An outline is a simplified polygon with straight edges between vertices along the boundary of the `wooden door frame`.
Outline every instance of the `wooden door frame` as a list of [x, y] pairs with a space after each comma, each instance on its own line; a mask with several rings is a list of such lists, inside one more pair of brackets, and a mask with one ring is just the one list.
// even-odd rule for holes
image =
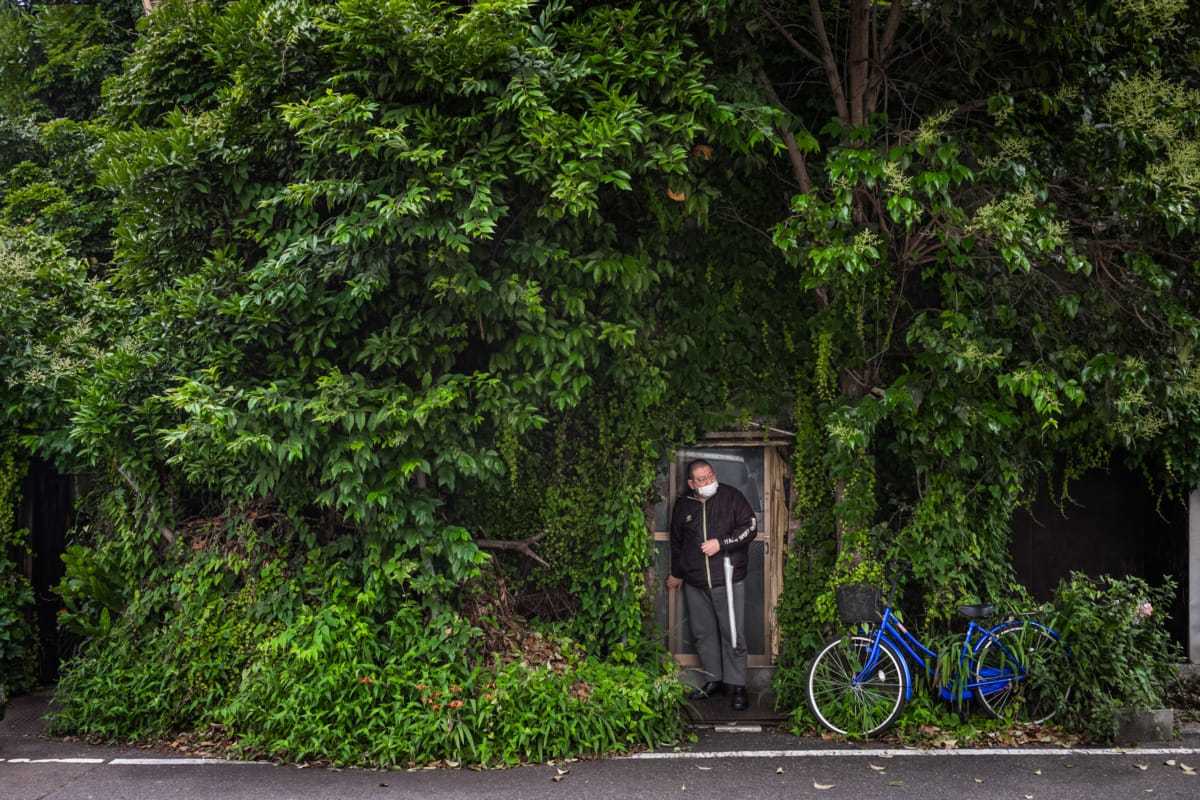
[[[675, 450], [671, 455], [667, 487], [667, 526], [673, 512], [674, 502], [682, 492], [681, 469], [692, 456], [690, 451], [729, 448], [761, 448], [763, 452], [763, 525], [756, 538], [764, 544], [763, 583], [763, 629], [765, 633], [765, 653], [748, 656], [748, 667], [772, 667], [778, 655], [780, 634], [775, 612], [776, 605], [783, 586], [783, 572], [784, 554], [790, 523], [787, 486], [790, 477], [788, 450], [793, 438], [776, 431], [765, 436], [762, 431], [718, 432], [691, 446]], [[667, 645], [679, 665], [685, 667], [699, 666], [696, 654], [680, 652], [682, 631], [674, 623], [683, 600], [682, 589], [667, 590], [663, 580], [654, 580], [656, 590], [667, 594], [667, 618], [670, 624], [667, 634]], [[651, 530], [655, 543], [669, 541], [669, 531]]]

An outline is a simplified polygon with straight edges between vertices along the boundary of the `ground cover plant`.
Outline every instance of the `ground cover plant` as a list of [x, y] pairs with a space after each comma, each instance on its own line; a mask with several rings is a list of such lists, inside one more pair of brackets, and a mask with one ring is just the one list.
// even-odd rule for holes
[[[286, 558], [288, 526], [258, 505], [255, 520], [229, 531], [218, 520], [207, 526], [193, 525], [151, 579], [136, 590], [114, 586], [107, 592], [82, 584], [83, 575], [112, 576], [122, 556], [103, 547], [95, 557], [76, 550], [62, 622], [80, 633], [91, 632], [57, 689], [53, 733], [102, 740], [195, 744], [202, 737], [229, 756], [336, 765], [367, 765], [389, 768], [435, 763], [493, 766], [613, 753], [668, 744], [684, 736], [681, 682], [665, 662], [635, 663], [603, 658], [556, 630], [528, 626], [493, 592], [481, 599], [482, 586], [470, 588], [469, 614], [409, 601], [386, 605], [364, 585], [356, 567], [326, 552]], [[106, 569], [84, 568], [81, 559], [111, 560]], [[92, 602], [103, 595], [110, 605]]]

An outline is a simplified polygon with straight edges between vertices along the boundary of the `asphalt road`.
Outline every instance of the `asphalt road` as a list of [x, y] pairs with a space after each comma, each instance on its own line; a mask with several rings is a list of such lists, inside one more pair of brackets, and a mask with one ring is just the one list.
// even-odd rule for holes
[[875, 800], [959, 800], [964, 797], [1015, 800], [1131, 800], [1135, 798], [1200, 798], [1200, 742], [1194, 733], [1174, 742], [1123, 749], [1016, 748], [988, 750], [892, 750], [871, 746], [845, 747], [747, 726], [743, 732], [706, 728], [698, 730], [699, 740], [685, 747], [621, 757], [495, 770], [435, 769], [405, 771], [337, 770], [190, 758], [137, 749], [93, 746], [49, 739], [21, 727], [19, 718], [0, 724], [0, 800], [416, 800], [615, 800], [653, 798], [704, 800], [796, 798]]

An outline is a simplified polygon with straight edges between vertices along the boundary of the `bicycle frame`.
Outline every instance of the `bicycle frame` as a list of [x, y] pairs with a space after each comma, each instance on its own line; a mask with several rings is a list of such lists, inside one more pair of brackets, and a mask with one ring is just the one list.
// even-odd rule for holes
[[[938, 656], [915, 637], [893, 613], [891, 607], [886, 607], [880, 623], [860, 629], [860, 633], [872, 639], [872, 646], [863, 669], [853, 680], [856, 685], [870, 673], [877, 663], [880, 641], [885, 641], [899, 654], [904, 673], [905, 701], [911, 700], [913, 681], [909, 663], [918, 664], [927, 676], [935, 679]], [[951, 683], [942, 683], [937, 687], [944, 700], [971, 699], [977, 690], [983, 693], [998, 691], [1007, 687], [1015, 674], [990, 676], [981, 682], [962, 677], [971, 675], [975, 655], [985, 642], [993, 640], [1022, 672], [1019, 661], [994, 633], [1013, 624], [1006, 621], [990, 627], [979, 624], [971, 617], [963, 638], [956, 672]]]

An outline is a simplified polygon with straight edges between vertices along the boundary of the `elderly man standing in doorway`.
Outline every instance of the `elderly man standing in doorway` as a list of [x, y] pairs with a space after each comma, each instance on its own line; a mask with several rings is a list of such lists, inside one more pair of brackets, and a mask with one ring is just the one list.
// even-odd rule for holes
[[745, 710], [748, 706], [746, 687], [746, 648], [744, 634], [744, 580], [747, 572], [748, 550], [756, 530], [756, 517], [746, 497], [733, 487], [718, 483], [716, 474], [709, 462], [698, 458], [687, 465], [688, 491], [676, 501], [670, 528], [671, 565], [667, 586], [675, 589], [682, 585], [694, 644], [707, 679], [703, 686], [688, 696], [690, 700], [704, 699], [731, 690], [733, 710]]

